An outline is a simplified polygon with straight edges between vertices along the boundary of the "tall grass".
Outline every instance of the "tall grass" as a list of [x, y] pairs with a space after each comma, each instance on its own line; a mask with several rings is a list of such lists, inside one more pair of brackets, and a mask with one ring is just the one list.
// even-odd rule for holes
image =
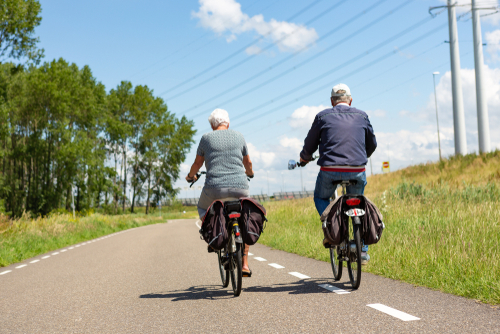
[[[493, 304], [500, 304], [500, 208], [498, 204], [500, 200], [500, 190], [496, 184], [474, 185], [464, 184], [459, 188], [445, 183], [428, 185], [404, 182], [404, 181], [375, 197], [375, 202], [382, 211], [386, 227], [381, 240], [378, 244], [370, 246], [371, 262], [362, 270], [392, 278]], [[315, 210], [312, 199], [267, 203], [269, 218], [268, 226], [261, 238], [260, 242], [269, 246], [324, 261], [329, 261], [329, 253], [323, 247], [321, 242], [323, 238], [318, 214]]]
[[119, 231], [136, 227], [163, 222], [168, 219], [189, 218], [197, 218], [197, 211], [189, 208], [187, 212], [162, 212], [161, 218], [158, 210], [153, 214], [130, 214], [110, 216], [97, 213], [92, 213], [87, 216], [78, 215], [74, 218], [71, 214], [55, 213], [43, 218], [31, 218], [26, 214], [16, 220], [10, 220], [5, 216], [0, 216], [0, 267], [16, 263], [43, 253]]

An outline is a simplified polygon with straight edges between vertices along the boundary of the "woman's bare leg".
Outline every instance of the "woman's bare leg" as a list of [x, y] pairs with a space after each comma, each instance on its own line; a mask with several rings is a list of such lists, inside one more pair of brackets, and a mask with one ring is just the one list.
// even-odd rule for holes
[[245, 245], [243, 258], [242, 259], [242, 269], [245, 270], [249, 270], [248, 261], [248, 257], [249, 247], [250, 247], [249, 245]]

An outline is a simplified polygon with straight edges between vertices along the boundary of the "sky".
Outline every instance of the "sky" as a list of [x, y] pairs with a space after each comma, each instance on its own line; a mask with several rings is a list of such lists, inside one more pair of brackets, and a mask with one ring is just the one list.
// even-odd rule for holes
[[[195, 143], [182, 166], [182, 176], [175, 186], [181, 188], [180, 197], [198, 197], [202, 181], [188, 191], [184, 178], [193, 162], [201, 135], [210, 131], [208, 116], [216, 107], [227, 110], [231, 120], [230, 128], [242, 133], [246, 139], [256, 176], [250, 183], [250, 194], [272, 193], [282, 191], [313, 190], [319, 167], [312, 162], [301, 171], [287, 171], [288, 159], [298, 160], [304, 139], [316, 114], [329, 107], [331, 87], [342, 82], [350, 87], [354, 106], [368, 113], [379, 144], [367, 167], [367, 175], [381, 173], [382, 161], [389, 161], [393, 170], [439, 159], [433, 79], [433, 72], [441, 72], [435, 77], [442, 153], [446, 157], [454, 154], [450, 62], [447, 12], [437, 8], [430, 16], [429, 7], [444, 6], [445, 0], [373, 0], [365, 1], [301, 0], [188, 0], [178, 1], [88, 0], [83, 2], [56, 0], [42, 0], [42, 23], [36, 30], [47, 61], [61, 57], [80, 66], [89, 65], [95, 77], [110, 90], [126, 79], [134, 85], [146, 85], [165, 100], [171, 113], [194, 120], [197, 131]], [[500, 15], [485, 9], [481, 21], [484, 52], [486, 90], [492, 148], [500, 147]], [[478, 152], [474, 62], [470, 1], [459, 0], [457, 9], [460, 56], [468, 152]], [[477, 1], [484, 8], [498, 6], [497, 0]]]

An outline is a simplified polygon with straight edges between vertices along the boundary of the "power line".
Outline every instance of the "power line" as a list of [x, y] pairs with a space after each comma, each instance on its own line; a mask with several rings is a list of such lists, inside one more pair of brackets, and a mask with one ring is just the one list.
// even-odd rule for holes
[[[356, 61], [365, 57], [374, 51], [391, 42], [401, 37], [433, 19], [432, 17], [427, 17], [406, 29], [398, 33], [382, 42], [350, 59], [343, 63], [310, 80], [305, 83], [298, 86], [284, 93], [277, 97], [249, 110], [234, 117], [233, 116], [233, 120], [241, 117], [254, 111], [266, 106], [279, 100], [321, 79], [326, 76], [331, 74], [341, 69], [355, 61]], [[425, 34], [430, 34], [436, 31], [431, 31]]]
[[[380, 77], [389, 72], [394, 70], [399, 67], [406, 64], [431, 51], [446, 43], [442, 42], [438, 44], [415, 56], [409, 59], [378, 74], [368, 79], [364, 79], [360, 84], [351, 86], [351, 88], [359, 87], [371, 81]], [[337, 79], [340, 80], [348, 77], [359, 72], [363, 69], [368, 67], [374, 65], [380, 61], [384, 60], [390, 56], [396, 55], [397, 51], [403, 50], [400, 47], [399, 50], [391, 52], [382, 57], [379, 58], [379, 60], [374, 61], [355, 70]], [[287, 119], [287, 117], [283, 118], [285, 119], [281, 119], [274, 123], [267, 126], [263, 127], [258, 130], [245, 135], [246, 136], [252, 135], [272, 126], [274, 126]], [[418, 41], [409, 42], [413, 45], [419, 41], [420, 41], [420, 37]], [[314, 90], [318, 92], [318, 89]], [[431, 36], [430, 34], [426, 36]]]
[[[367, 98], [359, 102], [361, 103], [369, 100], [386, 93], [404, 85], [423, 76], [428, 75], [432, 69], [440, 68], [446, 65], [449, 65], [450, 61], [447, 61], [437, 66], [433, 66], [429, 71], [425, 71], [422, 73], [409, 79], [399, 83], [385, 90]], [[291, 129], [293, 130], [288, 130], [280, 134], [280, 135], [269, 138], [264, 139], [269, 140], [283, 135], [289, 133], [293, 131], [295, 131], [295, 129]], [[460, 56], [463, 57], [469, 55], [473, 51], [470, 51]], [[256, 142], [259, 143], [263, 141], [263, 140]]]
[[[368, 8], [356, 14], [340, 24], [335, 27], [321, 37], [316, 41], [307, 45], [303, 48], [283, 59], [277, 62], [273, 65], [250, 77], [242, 81], [221, 93], [218, 94], [182, 112], [182, 114], [186, 114], [191, 111], [228, 93], [250, 82], [264, 74], [276, 68], [281, 65], [290, 60], [303, 51], [307, 49], [314, 44], [324, 39], [337, 32], [341, 29], [361, 18], [379, 5], [388, 0], [381, 0], [376, 3]], [[235, 98], [228, 100], [221, 103], [222, 104], [230, 102]], [[330, 50], [324, 50], [320, 53], [324, 53]], [[194, 116], [197, 117], [198, 115]]]
[[[156, 62], [131, 75], [131, 77], [133, 77], [149, 69], [166, 60], [172, 56], [176, 54], [202, 39], [211, 34], [211, 32], [206, 32], [206, 33], [181, 47], [174, 51], [168, 54], [168, 55]], [[262, 1], [263, 0], [258, 0], [245, 7], [246, 11], [247, 10], [252, 7], [256, 4]], [[191, 52], [194, 52], [211, 43], [216, 39], [212, 39], [209, 43], [204, 44], [201, 48], [199, 48]], [[275, 0], [277, 1], [272, 2], [272, 4], [268, 6], [261, 10], [263, 11], [273, 5], [280, 0]], [[140, 79], [138, 80], [141, 80], [148, 76], [152, 74], [153, 73], [151, 73]], [[178, 61], [183, 59], [183, 57], [173, 62], [175, 63]], [[168, 66], [172, 65], [174, 63], [169, 63]], [[165, 67], [161, 68], [164, 69]]]
[[[403, 4], [391, 10], [372, 21], [367, 24], [341, 40], [336, 42], [329, 47], [317, 54], [307, 59], [292, 67], [285, 70], [271, 78], [267, 80], [262, 83], [258, 84], [234, 97], [219, 104], [220, 105], [234, 101], [249, 93], [261, 88], [266, 85], [288, 74], [292, 71], [314, 60], [320, 56], [350, 40], [355, 36], [359, 34], [369, 28], [385, 19], [390, 15], [394, 13], [405, 5], [409, 3], [414, 0], [409, 0]], [[197, 114], [192, 117], [195, 118], [208, 112], [214, 108], [211, 108]], [[426, 16], [426, 18], [417, 24], [422, 24], [433, 19], [432, 17]], [[263, 106], [261, 105], [251, 110], [253, 111]], [[368, 53], [364, 53], [360, 56], [366, 55]], [[266, 102], [264, 106], [267, 104]]]
[[[166, 99], [166, 100], [170, 101], [207, 83], [225, 74], [247, 62], [258, 56], [258, 54], [252, 54], [239, 62], [233, 65], [228, 68], [221, 71], [213, 76], [208, 78], [200, 83], [188, 88], [183, 91], [172, 96]], [[327, 14], [334, 9], [346, 2], [340, 1], [332, 6], [305, 23], [306, 26], [317, 20]], [[271, 48], [287, 39], [297, 32], [303, 28], [299, 26], [299, 27], [290, 33], [278, 40], [273, 43], [262, 49], [259, 53], [261, 53]], [[308, 46], [313, 45], [316, 41], [315, 42], [308, 44]], [[302, 48], [299, 52], [304, 50], [306, 48]]]
[[[220, 61], [208, 67], [204, 70], [200, 72], [192, 77], [174, 86], [158, 95], [161, 96], [170, 92], [188, 83], [213, 69], [226, 62], [230, 59], [244, 51], [249, 47], [257, 43], [261, 40], [270, 35], [274, 30], [270, 30], [267, 34], [263, 35], [257, 39], [241, 48], [236, 51]], [[317, 0], [310, 4], [299, 11], [285, 21], [289, 21], [293, 19], [311, 8], [323, 0]]]

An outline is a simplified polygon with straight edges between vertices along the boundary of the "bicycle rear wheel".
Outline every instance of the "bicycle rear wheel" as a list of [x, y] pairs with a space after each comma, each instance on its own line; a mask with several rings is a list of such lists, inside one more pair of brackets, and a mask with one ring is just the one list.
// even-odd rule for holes
[[222, 283], [223, 287], [227, 287], [229, 284], [229, 272], [225, 270], [223, 263], [222, 256], [222, 252], [223, 254], [224, 250], [219, 250], [221, 251], [217, 251], [218, 257], [219, 269]]
[[339, 260], [339, 246], [335, 246], [331, 248], [330, 249], [330, 260], [334, 277], [335, 280], [340, 280], [342, 276], [342, 271], [343, 261]]
[[236, 243], [236, 252], [232, 254], [231, 253], [232, 269], [230, 272], [231, 281], [233, 290], [234, 296], [239, 296], [241, 292], [242, 286], [242, 263], [241, 244]]
[[[348, 246], [348, 252], [349, 254], [347, 264], [348, 272], [351, 284], [354, 290], [355, 289], [359, 288], [361, 279], [361, 249], [360, 226], [362, 225], [355, 224], [355, 221], [359, 221], [359, 217], [353, 217], [352, 223], [349, 227], [349, 237], [350, 243]], [[355, 245], [355, 250], [353, 246], [351, 249], [351, 245]]]

